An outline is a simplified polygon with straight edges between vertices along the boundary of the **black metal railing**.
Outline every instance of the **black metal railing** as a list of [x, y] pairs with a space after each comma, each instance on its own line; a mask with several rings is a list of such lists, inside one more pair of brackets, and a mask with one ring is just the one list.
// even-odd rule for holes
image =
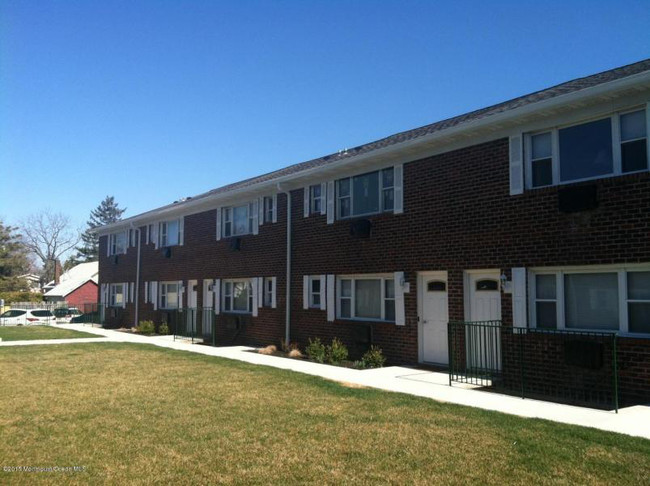
[[163, 322], [166, 322], [175, 339], [189, 339], [192, 343], [197, 342], [216, 344], [215, 325], [215, 318], [214, 309], [210, 307], [197, 307], [195, 308], [186, 308], [162, 311], [162, 316]]
[[599, 408], [610, 408], [618, 411], [617, 336], [615, 332], [598, 332], [575, 330], [555, 330], [524, 328], [505, 326], [499, 321], [486, 321], [472, 322], [450, 321], [448, 325], [449, 367], [449, 384], [462, 383], [528, 398], [534, 398]]

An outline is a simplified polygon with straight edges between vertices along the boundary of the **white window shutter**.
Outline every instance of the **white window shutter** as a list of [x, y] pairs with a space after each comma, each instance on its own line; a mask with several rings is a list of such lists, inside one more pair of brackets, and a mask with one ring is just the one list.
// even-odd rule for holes
[[404, 288], [402, 284], [404, 281], [404, 272], [394, 272], [395, 298], [395, 324], [401, 326], [405, 326], [405, 313], [404, 292]]
[[523, 136], [520, 134], [509, 137], [509, 164], [510, 186], [510, 195], [522, 194], [524, 191], [524, 181], [523, 158]]
[[403, 165], [399, 164], [394, 167], [394, 214], [400, 214], [404, 212], [403, 205]]
[[321, 183], [321, 215], [326, 215], [327, 211], [327, 183]]
[[326, 293], [326, 275], [320, 275], [319, 280], [320, 278], [320, 309], [322, 310], [326, 310], [327, 308]]
[[122, 304], [122, 308], [125, 308], [128, 300], [129, 283], [128, 282], [124, 282], [122, 283], [123, 295]]
[[336, 299], [335, 292], [335, 276], [331, 274], [327, 276], [327, 287], [326, 291], [327, 307], [327, 320], [331, 322], [335, 320], [336, 310], [335, 303]]
[[148, 293], [149, 287], [149, 283], [150, 282], [146, 281], [144, 283], [144, 302], [145, 304], [149, 303], [149, 291]]
[[335, 193], [334, 195], [335, 190], [334, 181], [329, 181], [327, 184], [327, 192], [326, 196], [327, 202], [327, 207], [326, 211], [327, 217], [327, 224], [331, 224], [334, 223], [335, 215]]
[[135, 282], [131, 282], [130, 285], [130, 301], [131, 303], [135, 303]]
[[647, 160], [650, 161], [650, 143], [648, 143], [648, 140], [650, 140], [650, 103], [649, 101], [646, 105], [646, 111], [645, 109], [646, 117], [646, 140]]
[[150, 241], [150, 225], [148, 224], [147, 223], [145, 232], [146, 230], [145, 236], [146, 234], [145, 243], [146, 244], [148, 244]]
[[310, 212], [310, 186], [306, 186], [304, 189], [304, 217], [308, 217]]
[[265, 220], [265, 209], [266, 211], [265, 204], [265, 197], [260, 197], [257, 202], [258, 206], [258, 226], [262, 226], [264, 224]]
[[522, 267], [512, 268], [512, 306], [513, 326], [526, 328], [527, 326], [526, 291], [526, 269]]
[[253, 229], [253, 235], [257, 235], [259, 232], [259, 208], [258, 210], [259, 205], [259, 201], [255, 200], [254, 202], [253, 200], [253, 226], [252, 231]]
[[258, 278], [250, 278], [250, 286], [252, 293], [252, 316], [254, 317], [258, 316], [259, 291]]
[[100, 304], [105, 304], [105, 298], [106, 284], [101, 284], [100, 289]]
[[158, 306], [158, 282], [154, 281], [152, 281], [151, 283], [150, 281], [151, 293], [151, 298], [153, 305], [153, 310], [157, 310]]
[[215, 279], [214, 284], [214, 313], [217, 315], [221, 314], [220, 313], [221, 301], [221, 280], [219, 279]]
[[183, 288], [184, 284], [182, 280], [177, 281], [178, 287], [178, 308], [184, 308], [183, 301], [183, 297], [184, 293]]
[[126, 242], [124, 246], [123, 254], [127, 254], [127, 251], [129, 247], [129, 231], [128, 229], [124, 231], [125, 237], [125, 242]]
[[216, 239], [218, 242], [221, 238], [222, 232], [222, 212], [221, 208], [217, 208], [216, 215]]
[[179, 245], [184, 245], [184, 216], [181, 216], [179, 222], [179, 238], [178, 236]]
[[277, 278], [275, 277], [271, 277], [272, 287], [272, 298], [271, 307], [275, 309], [277, 306], [277, 301], [276, 297], [277, 293]]
[[260, 276], [257, 280], [258, 303], [257, 307], [260, 308], [264, 306], [265, 290], [265, 278]]
[[308, 309], [309, 307], [309, 276], [304, 274], [303, 279], [303, 309]]
[[278, 201], [277, 194], [274, 194], [273, 197], [273, 202], [272, 221], [273, 223], [277, 223], [278, 206], [277, 208]]
[[107, 235], [107, 251], [106, 256], [109, 257], [110, 257], [110, 252], [112, 244], [112, 234], [108, 234], [110, 235]]

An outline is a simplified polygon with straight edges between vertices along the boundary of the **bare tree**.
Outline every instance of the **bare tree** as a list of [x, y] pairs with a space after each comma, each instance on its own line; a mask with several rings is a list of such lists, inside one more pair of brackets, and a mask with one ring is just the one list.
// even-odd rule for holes
[[65, 254], [76, 246], [80, 239], [80, 231], [72, 229], [70, 219], [61, 213], [47, 209], [31, 215], [21, 224], [24, 245], [42, 262], [45, 282], [54, 279], [56, 262]]

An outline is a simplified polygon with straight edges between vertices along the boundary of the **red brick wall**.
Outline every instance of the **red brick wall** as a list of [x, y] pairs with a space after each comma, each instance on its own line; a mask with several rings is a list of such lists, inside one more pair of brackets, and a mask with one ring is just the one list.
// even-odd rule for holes
[[68, 305], [77, 307], [82, 310], [84, 304], [90, 304], [97, 303], [98, 291], [97, 292], [98, 286], [94, 282], [89, 281], [76, 289], [65, 297], [65, 299], [68, 303]]

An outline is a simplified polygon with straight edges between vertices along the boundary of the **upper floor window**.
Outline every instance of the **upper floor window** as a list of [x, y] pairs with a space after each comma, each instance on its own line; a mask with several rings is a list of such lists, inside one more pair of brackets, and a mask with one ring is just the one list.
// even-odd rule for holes
[[623, 174], [648, 169], [648, 160], [646, 110], [637, 110], [631, 112], [615, 114], [609, 117], [580, 124], [528, 135], [526, 139], [527, 179], [528, 186], [533, 188]]
[[222, 215], [223, 233], [224, 237], [245, 235], [253, 233], [253, 223], [255, 211], [253, 202], [245, 205], [232, 207], [223, 208]]
[[358, 276], [360, 277], [341, 277], [337, 279], [338, 317], [342, 319], [373, 320], [395, 321], [395, 286], [393, 278]]
[[252, 312], [253, 304], [252, 290], [250, 280], [246, 279], [247, 280], [228, 280], [223, 282], [223, 308], [225, 312], [248, 313]]
[[127, 234], [126, 230], [121, 232], [112, 234], [109, 235], [109, 255], [115, 255], [122, 254], [126, 253], [127, 245]]
[[110, 284], [109, 291], [109, 300], [110, 306], [115, 307], [123, 307], [124, 303], [125, 293], [124, 284]]
[[386, 169], [348, 178], [337, 180], [337, 217], [341, 219], [351, 217], [367, 215], [394, 210], [394, 171], [392, 167]]
[[264, 223], [273, 223], [274, 219], [275, 206], [273, 197], [264, 197], [263, 202], [264, 206], [263, 211], [264, 209]]
[[160, 309], [176, 309], [180, 307], [180, 286], [178, 282], [160, 282]]
[[322, 186], [321, 184], [316, 184], [309, 187], [310, 199], [310, 214], [321, 214], [323, 205], [323, 201]]
[[172, 220], [170, 221], [161, 222], [159, 227], [160, 229], [160, 246], [165, 247], [179, 245], [180, 243], [181, 237], [180, 233], [181, 229], [180, 220]]

